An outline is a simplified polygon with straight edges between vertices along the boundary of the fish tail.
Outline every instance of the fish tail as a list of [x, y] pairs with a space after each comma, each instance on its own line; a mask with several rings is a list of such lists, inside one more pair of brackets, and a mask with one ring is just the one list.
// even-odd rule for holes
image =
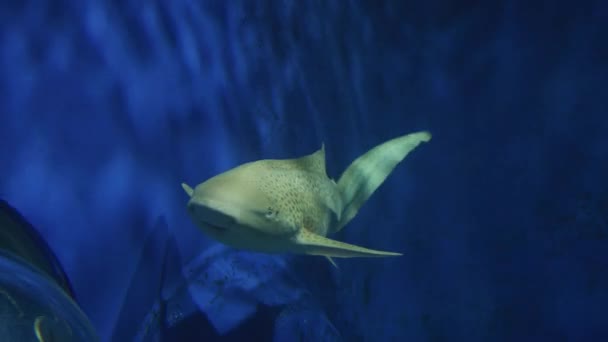
[[339, 223], [334, 232], [336, 232], [343, 228], [357, 213], [359, 209], [364, 203], [384, 181], [396, 166], [400, 162], [414, 149], [422, 142], [428, 142], [431, 138], [431, 134], [426, 131], [421, 131], [396, 138], [388, 141], [375, 147], [355, 160], [350, 165], [341, 176], [337, 184], [343, 200], [343, 208]]

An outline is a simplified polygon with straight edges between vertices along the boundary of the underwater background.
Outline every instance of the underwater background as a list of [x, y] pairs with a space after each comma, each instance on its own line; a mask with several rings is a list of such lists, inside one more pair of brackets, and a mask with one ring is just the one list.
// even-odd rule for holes
[[[241, 1], [87, 1], [33, 0], [0, 2], [0, 197], [18, 210], [39, 231], [64, 267], [78, 302], [102, 341], [270, 341], [608, 341], [608, 138], [608, 4], [600, 1]], [[337, 259], [338, 270], [322, 257], [256, 254], [228, 248], [201, 234], [187, 215], [181, 182], [196, 184], [244, 162], [269, 158], [292, 158], [311, 153], [325, 143], [328, 174], [335, 179], [358, 156], [386, 140], [418, 130], [429, 130], [434, 137], [405, 159], [335, 239], [376, 249], [404, 252], [400, 258]]]

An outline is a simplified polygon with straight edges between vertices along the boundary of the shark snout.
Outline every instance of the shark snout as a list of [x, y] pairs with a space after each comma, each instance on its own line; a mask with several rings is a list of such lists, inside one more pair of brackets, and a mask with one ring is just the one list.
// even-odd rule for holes
[[187, 203], [187, 208], [191, 216], [200, 223], [214, 227], [214, 228], [227, 229], [234, 225], [236, 221], [233, 217], [229, 215], [218, 205], [210, 201], [193, 198]]

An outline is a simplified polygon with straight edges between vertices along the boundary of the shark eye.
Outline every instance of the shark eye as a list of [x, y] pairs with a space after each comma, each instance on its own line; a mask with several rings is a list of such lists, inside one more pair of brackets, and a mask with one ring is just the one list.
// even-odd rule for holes
[[266, 211], [265, 216], [268, 219], [274, 219], [278, 215], [278, 211], [275, 209], [271, 207], [268, 207]]

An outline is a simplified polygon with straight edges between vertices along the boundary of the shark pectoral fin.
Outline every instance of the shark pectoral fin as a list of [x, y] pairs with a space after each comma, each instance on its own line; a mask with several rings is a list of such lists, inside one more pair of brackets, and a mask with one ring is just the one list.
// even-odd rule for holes
[[183, 189], [188, 195], [190, 197], [192, 197], [193, 192], [194, 192], [192, 188], [188, 185], [185, 183], [181, 183], [181, 185]]
[[313, 233], [306, 229], [301, 229], [295, 238], [295, 242], [301, 249], [302, 253], [313, 255], [319, 255], [327, 257], [340, 257], [344, 258], [355, 257], [375, 257], [398, 256], [403, 255], [400, 253], [387, 252], [369, 249], [326, 238], [317, 234]]

